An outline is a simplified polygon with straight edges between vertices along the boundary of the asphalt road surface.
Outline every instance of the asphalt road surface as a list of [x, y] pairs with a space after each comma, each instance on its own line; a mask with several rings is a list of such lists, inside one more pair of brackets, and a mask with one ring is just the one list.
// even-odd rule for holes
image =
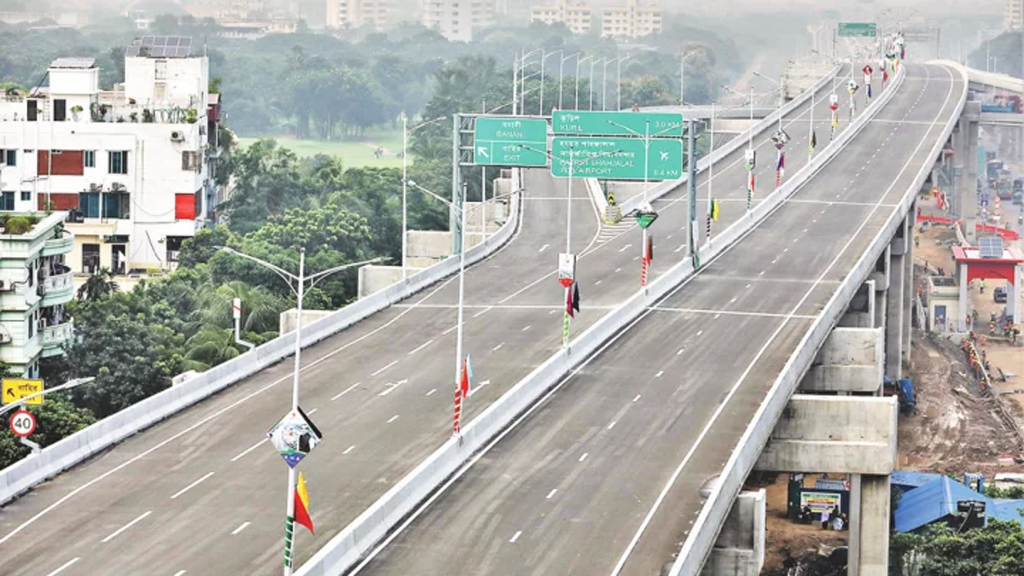
[[[277, 574], [281, 568], [287, 466], [264, 440], [266, 430], [286, 413], [290, 401], [291, 361], [285, 361], [130, 439], [49, 482], [0, 510], [0, 575]], [[299, 565], [447, 439], [451, 428], [457, 282], [451, 279], [303, 351], [301, 405], [324, 433], [325, 439], [300, 467], [307, 477], [316, 537], [300, 529], [296, 547]], [[472, 418], [560, 347], [563, 290], [556, 280], [556, 256], [565, 247], [566, 181], [554, 181], [541, 170], [527, 174], [522, 226], [509, 246], [466, 272], [466, 351], [472, 355], [476, 389], [468, 402], [466, 417]], [[578, 275], [583, 306], [571, 330], [576, 335], [639, 288], [640, 233], [631, 223], [602, 228], [582, 182], [573, 187], [573, 249], [581, 254]], [[656, 244], [652, 278], [683, 258], [684, 191], [677, 191], [656, 205], [663, 217], [651, 228]], [[721, 161], [714, 177], [715, 196], [724, 200], [717, 231], [746, 211], [742, 151]], [[784, 124], [793, 136], [787, 166], [791, 173], [806, 162], [808, 118], [806, 105], [789, 116]], [[827, 142], [827, 90], [815, 95], [818, 144]], [[774, 161], [759, 161], [758, 181], [774, 183]], [[756, 139], [761, 158], [774, 157], [768, 131]]]
[[703, 505], [699, 489], [721, 471], [772, 384], [808, 329], [907, 191], [921, 167], [933, 161], [929, 153], [964, 89], [959, 77], [943, 66], [910, 65], [904, 87], [852, 144], [752, 233], [657, 305], [552, 394], [442, 492], [357, 573], [363, 576], [423, 574], [466, 575], [653, 575], [674, 558]]

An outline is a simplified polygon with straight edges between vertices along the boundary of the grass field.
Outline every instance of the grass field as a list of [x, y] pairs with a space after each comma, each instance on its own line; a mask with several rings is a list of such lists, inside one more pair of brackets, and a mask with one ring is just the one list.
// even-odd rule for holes
[[[401, 158], [397, 155], [401, 152], [402, 135], [400, 131], [370, 131], [364, 138], [340, 141], [335, 139], [331, 141], [280, 137], [274, 138], [280, 146], [291, 149], [300, 157], [306, 157], [323, 154], [341, 157], [344, 167], [370, 166], [375, 167], [401, 167]], [[241, 137], [238, 146], [245, 147], [258, 139]], [[386, 152], [380, 159], [374, 158], [374, 149], [381, 145]]]

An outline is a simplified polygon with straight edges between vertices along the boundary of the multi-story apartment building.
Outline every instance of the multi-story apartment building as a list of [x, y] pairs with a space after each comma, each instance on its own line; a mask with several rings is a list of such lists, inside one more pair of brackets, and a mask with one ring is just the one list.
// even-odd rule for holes
[[592, 12], [590, 6], [579, 2], [574, 3], [569, 0], [556, 0], [555, 4], [536, 5], [531, 8], [531, 22], [542, 22], [546, 24], [564, 23], [567, 28], [575, 34], [586, 34], [591, 29]]
[[[74, 330], [72, 318], [65, 312], [64, 307], [74, 295], [72, 272], [65, 264], [65, 258], [72, 250], [72, 237], [63, 224], [67, 213], [55, 212], [50, 214], [35, 212], [0, 212], [0, 359], [9, 364], [14, 371], [26, 377], [36, 377], [39, 372], [39, 361], [43, 358], [63, 354], [65, 344], [72, 338]], [[15, 230], [11, 220], [30, 223], [29, 230]]]
[[92, 59], [64, 58], [54, 61], [49, 68], [49, 85], [21, 94], [12, 91], [0, 99], [0, 186], [6, 210], [59, 210], [69, 212], [67, 227], [74, 235], [74, 245], [67, 263], [76, 273], [91, 273], [105, 267], [117, 274], [175, 267], [181, 244], [210, 216], [217, 193], [213, 176], [214, 160], [218, 152], [219, 98], [208, 93], [208, 58], [191, 56], [191, 38], [147, 36], [135, 41], [125, 53], [125, 82], [106, 92], [98, 88], [99, 72]]
[[386, 29], [388, 14], [388, 0], [326, 0], [326, 26], [330, 28], [343, 29], [360, 28], [366, 26], [371, 27], [378, 32]]
[[494, 21], [495, 0], [422, 0], [421, 13], [421, 22], [426, 27], [436, 29], [449, 40], [468, 42], [472, 40], [474, 32], [492, 25]]
[[1004, 9], [1004, 27], [1008, 30], [1019, 30], [1024, 29], [1024, 0], [1005, 0]]
[[662, 29], [662, 19], [661, 8], [656, 4], [642, 4], [637, 0], [626, 0], [626, 5], [622, 7], [604, 9], [602, 20], [602, 36], [609, 37], [621, 37], [638, 38], [654, 33], [659, 33]]

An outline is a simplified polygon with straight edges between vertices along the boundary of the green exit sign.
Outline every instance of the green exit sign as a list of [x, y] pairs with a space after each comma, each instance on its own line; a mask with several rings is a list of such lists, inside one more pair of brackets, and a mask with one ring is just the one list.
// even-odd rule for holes
[[838, 28], [838, 37], [877, 37], [877, 25], [874, 23], [839, 23]]
[[665, 139], [651, 139], [647, 147], [643, 139], [615, 137], [557, 137], [553, 139], [551, 171], [553, 176], [562, 178], [570, 176], [570, 166], [572, 177], [641, 181], [646, 179], [651, 181], [680, 179], [683, 172], [683, 149], [681, 140]]
[[673, 113], [611, 112], [601, 111], [555, 111], [552, 116], [552, 131], [558, 135], [584, 135], [654, 137], [662, 138], [681, 137], [683, 133], [683, 114]]
[[548, 125], [545, 119], [527, 119], [511, 117], [478, 117], [474, 127], [474, 162], [479, 165], [490, 165], [534, 167], [542, 167], [547, 165], [547, 141]]

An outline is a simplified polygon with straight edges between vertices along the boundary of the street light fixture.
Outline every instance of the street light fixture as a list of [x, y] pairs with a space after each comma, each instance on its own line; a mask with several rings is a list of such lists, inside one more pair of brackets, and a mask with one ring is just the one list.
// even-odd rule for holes
[[563, 107], [563, 87], [564, 67], [564, 63], [575, 56], [579, 61], [580, 53], [578, 52], [561, 58], [559, 68], [559, 102], [558, 107], [561, 111]]
[[539, 115], [544, 117], [544, 102], [545, 68], [546, 60], [551, 56], [557, 54], [564, 54], [564, 50], [551, 51], [550, 53], [542, 54], [541, 58], [540, 89], [540, 96]]
[[403, 163], [402, 172], [403, 185], [402, 194], [402, 246], [401, 259], [402, 277], [403, 281], [407, 279], [407, 268], [406, 264], [407, 252], [407, 189], [406, 185], [407, 177], [407, 169], [408, 137], [419, 129], [448, 118], [447, 116], [442, 116], [420, 123], [409, 130], [407, 125], [408, 119], [407, 115], [403, 112], [401, 116], [403, 131], [403, 144], [402, 159]]
[[[331, 274], [350, 268], [379, 262], [387, 259], [382, 257], [360, 262], [345, 264], [306, 277], [304, 265], [305, 249], [299, 248], [299, 272], [297, 276], [271, 263], [228, 247], [220, 246], [217, 250], [246, 259], [272, 271], [287, 282], [289, 287], [297, 297], [297, 312], [294, 353], [293, 383], [291, 409], [297, 412], [299, 404], [299, 374], [300, 370], [302, 315], [306, 281], [310, 281], [310, 288]], [[287, 524], [286, 529], [290, 531], [292, 519], [295, 515], [295, 495], [297, 479], [297, 469], [290, 465], [288, 471]], [[290, 560], [293, 556], [291, 548], [293, 540], [286, 538], [285, 558]], [[286, 561], [283, 575], [288, 576], [292, 573], [292, 565], [290, 561]]]
[[589, 110], [592, 111], [593, 109], [593, 103], [595, 90], [593, 85], [594, 77], [594, 67], [600, 60], [595, 58], [591, 60], [590, 67], [590, 72], [588, 76], [589, 86], [588, 85], [589, 105]]
[[690, 56], [703, 51], [699, 50], [692, 50], [681, 55], [680, 60], [680, 101], [681, 103], [685, 101], [685, 60]]
[[593, 60], [594, 56], [587, 56], [581, 59], [577, 58], [576, 72], [575, 77], [575, 103], [574, 110], [579, 110], [579, 85], [580, 67], [583, 62], [589, 60]]
[[617, 89], [617, 110], [622, 111], [621, 100], [621, 90], [622, 86], [621, 81], [621, 66], [622, 62], [630, 59], [630, 56], [619, 57], [616, 61], [617, 67], [616, 77]]

